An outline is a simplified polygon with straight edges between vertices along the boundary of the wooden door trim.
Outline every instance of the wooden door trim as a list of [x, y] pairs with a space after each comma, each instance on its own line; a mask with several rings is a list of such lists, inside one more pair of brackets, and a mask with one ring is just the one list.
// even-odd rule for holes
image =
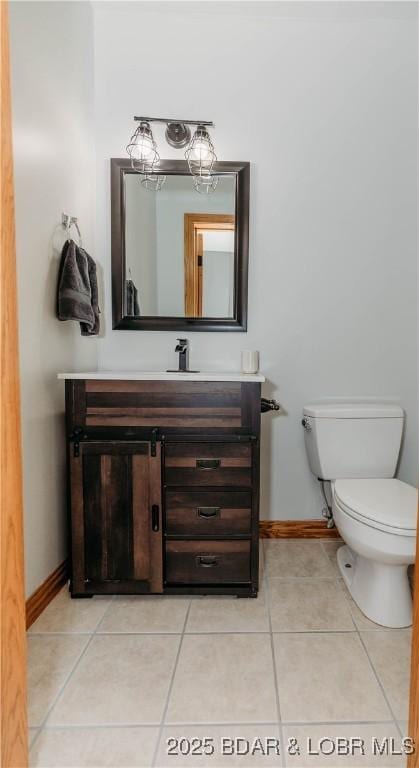
[[185, 312], [185, 317], [201, 317], [200, 310], [202, 313], [202, 278], [200, 279], [198, 263], [196, 256], [197, 248], [197, 238], [199, 231], [222, 230], [235, 230], [235, 216], [231, 214], [201, 213], [184, 213], [184, 267], [185, 281], [184, 290]]
[[0, 443], [1, 463], [0, 496], [0, 695], [1, 706], [0, 727], [1, 768], [24, 768], [28, 765], [26, 677], [25, 597], [24, 590], [22, 474], [19, 378], [14, 200], [8, 26], [8, 3], [0, 2], [1, 49], [1, 214], [0, 299], [0, 357], [1, 361], [0, 390]]
[[419, 768], [419, 538], [418, 534], [419, 526], [419, 500], [418, 503], [417, 526], [416, 551], [416, 561], [414, 577], [413, 598], [413, 625], [411, 651], [410, 682], [409, 716], [408, 729], [408, 735], [413, 739], [416, 746], [414, 753], [408, 757], [407, 764], [409, 768]]

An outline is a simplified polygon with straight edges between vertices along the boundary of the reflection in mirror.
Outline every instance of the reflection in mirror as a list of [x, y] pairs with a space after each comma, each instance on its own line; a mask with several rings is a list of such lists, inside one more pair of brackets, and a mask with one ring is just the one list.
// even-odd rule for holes
[[140, 175], [128, 173], [124, 175], [125, 213], [126, 301], [126, 314], [133, 317], [155, 316], [211, 318], [234, 318], [235, 232], [235, 208], [236, 180], [234, 175], [220, 176], [216, 190], [211, 195], [198, 195], [191, 184], [190, 176], [170, 175], [161, 191], [153, 193], [143, 187]]

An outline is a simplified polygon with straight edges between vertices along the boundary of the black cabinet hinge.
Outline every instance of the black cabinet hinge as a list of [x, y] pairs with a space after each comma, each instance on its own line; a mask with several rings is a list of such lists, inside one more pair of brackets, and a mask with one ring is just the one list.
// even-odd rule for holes
[[154, 428], [151, 433], [151, 455], [152, 457], [156, 457], [157, 453], [157, 448], [158, 432], [159, 432], [158, 428]]
[[76, 427], [70, 435], [70, 441], [73, 442], [73, 454], [74, 458], [78, 458], [80, 455], [80, 440], [88, 437], [84, 433], [84, 429]]

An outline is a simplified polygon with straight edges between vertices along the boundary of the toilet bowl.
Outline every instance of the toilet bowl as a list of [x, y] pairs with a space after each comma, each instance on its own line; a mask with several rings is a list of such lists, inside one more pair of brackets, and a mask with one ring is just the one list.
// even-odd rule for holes
[[339, 549], [337, 555], [338, 566], [348, 590], [362, 612], [375, 623], [388, 627], [397, 628], [409, 626], [412, 622], [412, 601], [407, 571], [408, 565], [415, 562], [416, 534], [417, 493], [415, 488], [396, 479], [340, 479], [332, 483], [332, 501], [333, 517], [338, 530], [346, 544]]
[[310, 469], [317, 479], [331, 482], [333, 519], [345, 544], [337, 552], [338, 565], [345, 583], [354, 601], [365, 615], [377, 624], [393, 628], [409, 626], [412, 622], [412, 601], [407, 572], [408, 566], [415, 562], [418, 497], [416, 488], [394, 478], [400, 449], [405, 414], [398, 404], [386, 403], [329, 401], [306, 406], [303, 411], [303, 421], [305, 443]]

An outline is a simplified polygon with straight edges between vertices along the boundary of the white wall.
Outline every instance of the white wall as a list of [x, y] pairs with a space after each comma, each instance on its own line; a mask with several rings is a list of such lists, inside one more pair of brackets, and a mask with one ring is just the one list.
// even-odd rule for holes
[[[242, 347], [261, 350], [261, 367], [270, 380], [264, 391], [279, 398], [285, 412], [280, 417], [263, 417], [262, 518], [304, 518], [318, 516], [322, 505], [317, 485], [307, 469], [300, 419], [303, 403], [324, 396], [399, 398], [408, 415], [400, 478], [417, 481], [417, 96], [417, 48], [415, 3], [286, 3], [178, 4], [106, 2], [94, 4], [95, 36], [97, 156], [97, 244], [106, 272], [107, 337], [99, 342], [100, 368], [165, 368], [175, 365], [174, 345], [176, 333], [130, 333], [111, 330], [109, 157], [123, 156], [135, 113], [211, 118], [217, 126], [214, 138], [220, 160], [251, 160], [249, 330], [247, 334], [190, 334], [192, 367], [238, 369]], [[164, 143], [162, 130], [156, 132], [163, 158], [179, 156]]]
[[86, 248], [93, 253], [93, 195], [94, 191], [92, 10], [89, 3], [58, 2], [12, 2], [10, 6], [10, 20], [17, 248], [24, 481], [26, 586], [27, 595], [34, 591], [66, 556], [64, 395], [62, 382], [57, 382], [56, 375], [59, 370], [81, 370], [95, 367], [97, 362], [97, 339], [81, 338], [78, 324], [60, 322], [54, 317], [59, 250], [65, 240], [59, 226], [62, 211], [78, 216]]

